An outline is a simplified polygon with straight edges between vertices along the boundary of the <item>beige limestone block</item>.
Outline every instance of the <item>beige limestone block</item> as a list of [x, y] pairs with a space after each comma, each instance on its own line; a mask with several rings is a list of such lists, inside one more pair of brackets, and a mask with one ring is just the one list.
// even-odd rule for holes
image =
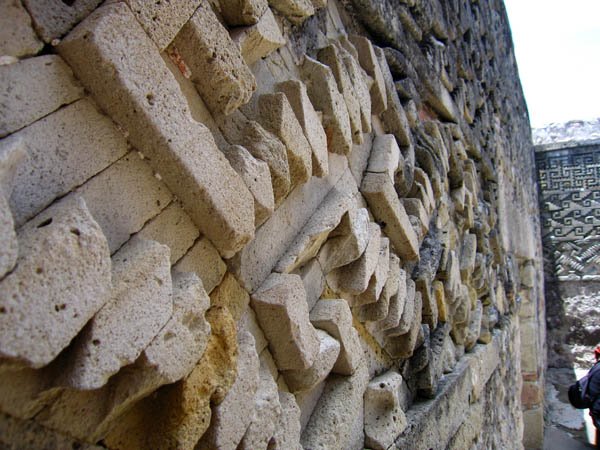
[[227, 307], [235, 321], [239, 323], [246, 310], [250, 300], [249, 294], [239, 283], [231, 273], [227, 272], [224, 276], [222, 281], [210, 294], [211, 305], [216, 306], [222, 306]]
[[388, 278], [390, 266], [390, 258], [389, 260], [390, 250], [389, 239], [385, 237], [381, 237], [377, 263], [375, 270], [371, 276], [366, 290], [355, 297], [354, 300], [353, 306], [360, 310], [360, 306], [371, 304], [378, 302]]
[[152, 2], [141, 0], [125, 0], [133, 12], [136, 18], [148, 35], [156, 45], [160, 51], [164, 51], [180, 30], [188, 21], [202, 2], [199, 0], [172, 0], [165, 2], [158, 1]]
[[20, 0], [10, 0], [2, 2], [0, 6], [0, 56], [12, 56], [17, 58], [21, 57], [34, 55], [42, 49], [43, 44], [38, 38], [32, 27], [31, 17], [22, 5]]
[[427, 276], [424, 276], [417, 279], [415, 283], [416, 290], [421, 293], [422, 303], [423, 307], [422, 308], [423, 322], [428, 324], [433, 331], [437, 327], [438, 321], [438, 312], [437, 301], [433, 294], [431, 282]]
[[206, 237], [201, 237], [191, 248], [186, 255], [181, 258], [174, 267], [174, 271], [185, 272], [194, 272], [201, 278], [205, 291], [210, 294], [216, 286], [220, 284], [227, 270], [226, 266], [216, 249]]
[[263, 350], [267, 348], [268, 342], [262, 330], [259, 325], [255, 314], [252, 308], [247, 308], [239, 322], [238, 327], [240, 331], [246, 331], [250, 333], [254, 338], [256, 350], [258, 354], [262, 354]]
[[220, 12], [226, 24], [233, 27], [238, 26], [257, 24], [265, 14], [268, 14], [268, 4], [266, 0], [219, 0]]
[[301, 68], [302, 79], [306, 84], [309, 97], [316, 110], [321, 111], [323, 115], [322, 123], [327, 137], [328, 150], [331, 152], [346, 155], [350, 153], [352, 148], [352, 132], [348, 110], [344, 98], [340, 93], [332, 71], [328, 66], [305, 55]]
[[74, 2], [71, 5], [60, 0], [24, 0], [24, 4], [31, 16], [33, 20], [34, 27], [41, 38], [47, 43], [51, 43], [54, 39], [59, 38], [65, 34], [79, 22], [94, 10], [101, 2], [101, 0], [85, 0]]
[[338, 90], [341, 94], [345, 102], [348, 113], [352, 134], [353, 142], [357, 144], [362, 143], [362, 133], [361, 112], [359, 100], [355, 94], [353, 85], [345, 65], [342, 59], [341, 51], [335, 44], [331, 44], [326, 47], [318, 51], [318, 58], [320, 62], [327, 65], [331, 70], [336, 82]]
[[0, 280], [10, 271], [14, 268], [17, 261], [19, 249], [18, 241], [15, 229], [13, 217], [9, 204], [4, 194], [0, 190]]
[[45, 55], [37, 57], [25, 59], [12, 64], [0, 66], [0, 138], [24, 127], [53, 112], [63, 105], [72, 103], [83, 96], [83, 89], [73, 75], [72, 71], [58, 55]]
[[69, 349], [69, 361], [62, 376], [61, 383], [76, 389], [96, 389], [102, 387], [121, 367], [134, 362], [168, 321], [173, 309], [169, 254], [169, 248], [154, 241], [134, 239], [119, 250], [112, 258], [112, 278], [113, 286], [110, 299], [85, 327]]
[[231, 165], [244, 182], [254, 198], [255, 226], [258, 227], [268, 219], [273, 212], [275, 207], [273, 189], [269, 167], [267, 163], [253, 157], [246, 148], [238, 145], [234, 145], [221, 149]]
[[320, 345], [318, 354], [313, 363], [309, 368], [301, 370], [285, 370], [281, 372], [291, 392], [295, 393], [306, 390], [310, 390], [326, 378], [332, 369], [338, 358], [340, 351], [340, 343], [324, 331], [318, 329], [316, 330]]
[[383, 135], [379, 135], [374, 138], [367, 168], [367, 172], [380, 173], [387, 173], [393, 183], [395, 176], [400, 160], [401, 154], [398, 145], [394, 136], [390, 134]]
[[298, 120], [311, 147], [312, 153], [312, 175], [322, 177], [327, 175], [329, 171], [327, 153], [327, 136], [320, 119], [309, 98], [306, 86], [300, 80], [288, 80], [277, 85], [276, 89], [285, 94]]
[[405, 307], [407, 292], [407, 274], [399, 265], [396, 271], [395, 254], [391, 254], [390, 271], [390, 278], [397, 272], [398, 284], [397, 292], [390, 296], [387, 316], [381, 320], [377, 322], [376, 326], [378, 330], [385, 331], [398, 327]]
[[353, 262], [345, 266], [340, 267], [330, 272], [326, 277], [328, 285], [336, 292], [346, 292], [353, 295], [357, 295], [365, 291], [368, 287], [371, 278], [377, 267], [381, 245], [381, 231], [378, 225], [374, 223], [369, 223], [369, 236], [368, 243], [365, 250], [359, 258]]
[[404, 209], [398, 198], [393, 185], [387, 174], [367, 173], [363, 179], [361, 186], [361, 192], [366, 199], [373, 214], [377, 220], [385, 223], [384, 230], [392, 243], [395, 250], [404, 261], [419, 260], [419, 244], [415, 233]]
[[173, 264], [186, 254], [187, 251], [192, 247], [199, 235], [199, 233], [194, 223], [178, 202], [174, 201], [156, 216], [147, 223], [144, 226], [135, 236], [143, 239], [156, 241], [169, 247], [171, 264]]
[[466, 233], [463, 238], [462, 247], [460, 257], [460, 267], [461, 277], [465, 282], [470, 279], [475, 269], [475, 264], [477, 249], [477, 238], [476, 234]]
[[171, 45], [171, 49], [176, 49], [191, 72], [190, 78], [194, 83], [203, 100], [212, 111], [225, 114], [229, 114], [249, 101], [256, 87], [256, 82], [252, 73], [244, 61], [239, 47], [231, 38], [225, 27], [221, 24], [209, 4], [205, 2], [197, 10], [177, 35]]
[[205, 316], [211, 327], [211, 332], [206, 349], [202, 357], [188, 376], [176, 383], [165, 386], [152, 395], [139, 402], [116, 422], [105, 439], [106, 446], [110, 448], [130, 448], [193, 449], [210, 424], [211, 414], [210, 404], [216, 405], [221, 403], [236, 379], [238, 350], [235, 323], [225, 307], [210, 307]]
[[368, 211], [366, 208], [350, 209], [343, 215], [339, 225], [329, 234], [328, 238], [319, 251], [317, 257], [323, 272], [328, 273], [337, 268], [351, 263], [359, 258], [363, 253], [367, 246], [369, 238], [369, 220]]
[[365, 77], [367, 76], [353, 55], [345, 47], [339, 40], [334, 43], [338, 48], [341, 58], [349, 78], [353, 90], [352, 91], [359, 105], [361, 125], [362, 132], [369, 133], [372, 131], [371, 120], [372, 120], [371, 101], [369, 87], [365, 81]]
[[268, 449], [269, 443], [274, 436], [281, 412], [281, 406], [279, 402], [278, 387], [276, 383], [272, 372], [278, 370], [274, 367], [274, 364], [268, 350], [264, 350], [260, 357], [259, 381], [254, 400], [254, 417], [237, 448], [240, 450], [253, 450], [257, 449], [264, 450]]
[[314, 389], [298, 392], [295, 396], [296, 401], [300, 409], [300, 419], [301, 431], [303, 431], [308, 423], [311, 415], [325, 387], [325, 381], [323, 381], [313, 388]]
[[[209, 237], [222, 254], [233, 254], [252, 238], [254, 230], [253, 196], [218, 149], [209, 130], [192, 119], [187, 103], [178, 84], [162, 59], [158, 50], [144, 32], [127, 6], [122, 3], [104, 5], [94, 12], [62, 41], [58, 48], [103, 110], [128, 132], [129, 141], [149, 158], [149, 162], [183, 204], [185, 209], [204, 235]], [[116, 79], [113, 72], [118, 72], [120, 76]]]
[[351, 311], [346, 301], [342, 299], [325, 299], [319, 300], [311, 312], [310, 317], [311, 322], [316, 328], [324, 330], [340, 342], [340, 352], [337, 360], [332, 370], [335, 373], [342, 375], [350, 375], [355, 372], [363, 359], [363, 354], [358, 334], [352, 323], [353, 320]]
[[244, 331], [238, 333], [237, 377], [221, 403], [212, 408], [210, 425], [198, 443], [197, 448], [210, 448], [226, 450], [236, 450], [250, 424], [256, 416], [255, 396], [259, 386], [259, 370], [260, 364], [259, 357], [256, 351], [254, 339], [250, 333]]
[[279, 48], [286, 44], [286, 40], [282, 34], [276, 19], [270, 8], [266, 7], [265, 11], [256, 24], [248, 27], [238, 28], [231, 31], [231, 37], [233, 41], [239, 45], [242, 56], [247, 65], [251, 65], [261, 59], [266, 57]]
[[279, 92], [272, 94], [265, 94], [261, 95], [258, 102], [259, 108], [259, 112], [263, 126], [277, 136], [286, 145], [292, 187], [305, 183], [312, 176], [312, 151], [309, 144], [285, 94]]
[[312, 309], [321, 296], [325, 287], [325, 277], [322, 269], [317, 259], [311, 259], [308, 263], [292, 272], [300, 276], [304, 285], [309, 312]]
[[256, 292], [252, 294], [251, 303], [260, 324], [269, 342], [269, 346], [280, 370], [299, 370], [308, 368], [312, 365], [319, 350], [319, 342], [316, 331], [309, 321], [309, 315], [304, 287], [301, 278], [297, 275], [272, 273]]
[[164, 207], [171, 201], [172, 195], [163, 183], [154, 176], [151, 167], [135, 153], [131, 152], [125, 156], [101, 173], [89, 180], [74, 192], [83, 198], [94, 218], [102, 228], [108, 242], [111, 253], [115, 252], [129, 239], [130, 235], [140, 230], [148, 220], [159, 214]]
[[15, 187], [16, 173], [19, 168], [27, 159], [27, 152], [26, 143], [21, 139], [7, 139], [0, 141], [0, 191], [8, 198]]
[[393, 78], [388, 65], [383, 51], [379, 48], [374, 48], [375, 52], [383, 77], [386, 89], [387, 103], [387, 109], [381, 113], [381, 116], [386, 132], [394, 134], [400, 146], [410, 146], [412, 138], [410, 127], [403, 107], [398, 97]]
[[63, 390], [55, 401], [35, 417], [39, 423], [89, 442], [96, 442], [103, 438], [116, 420], [135, 403], [157, 389], [162, 385], [176, 382], [188, 374], [193, 369], [205, 350], [210, 332], [210, 327], [203, 316], [209, 305], [209, 299], [202, 287], [200, 279], [194, 274], [177, 274], [173, 279], [173, 314], [167, 323], [135, 362], [110, 378], [109, 382], [100, 389], [84, 391], [74, 390]]
[[127, 153], [128, 148], [126, 139], [109, 118], [101, 114], [89, 99], [84, 98], [58, 110], [8, 137], [0, 143], [0, 147], [15, 145], [14, 141], [21, 140], [27, 146], [28, 162], [15, 169], [15, 185], [10, 200], [16, 223], [21, 224], [39, 212], [57, 198], [66, 194], [116, 161]]
[[315, 8], [310, 0], [269, 0], [269, 6], [274, 9], [295, 25], [300, 25], [309, 17], [315, 14]]
[[385, 335], [388, 337], [394, 337], [408, 333], [411, 327], [415, 317], [415, 299], [416, 289], [414, 281], [407, 276], [406, 287], [406, 291], [403, 311], [399, 322], [397, 326], [386, 330]]
[[416, 198], [401, 198], [400, 200], [406, 212], [409, 216], [413, 216], [417, 218], [419, 222], [420, 229], [419, 230], [420, 234], [426, 235], [429, 229], [430, 216], [420, 199]]
[[432, 284], [432, 295], [437, 305], [438, 314], [440, 322], [448, 322], [450, 318], [449, 316], [447, 303], [446, 300], [444, 288], [444, 284], [439, 280], [435, 280]]
[[365, 424], [365, 446], [377, 450], [386, 450], [392, 446], [395, 440], [407, 426], [407, 420], [399, 402], [398, 393], [402, 385], [403, 380], [401, 375], [393, 369], [371, 380], [366, 388], [364, 396]]
[[[364, 406], [363, 397], [369, 378], [366, 364], [361, 364], [352, 376], [332, 376], [326, 382], [325, 388], [301, 437], [301, 443], [304, 448], [320, 449], [327, 448], [344, 449], [359, 448], [363, 446], [363, 437], [362, 428], [364, 415], [363, 410]], [[360, 430], [357, 437], [356, 429]]]
[[444, 281], [445, 293], [447, 298], [452, 305], [459, 299], [461, 287], [462, 285], [460, 273], [460, 264], [459, 259], [454, 250], [451, 250], [448, 254], [448, 259], [444, 271], [439, 271], [439, 277]]
[[414, 181], [424, 187], [428, 197], [435, 206], [435, 201], [436, 197], [433, 190], [430, 178], [424, 170], [418, 167], [415, 167], [414, 172]]
[[275, 449], [282, 450], [303, 450], [300, 444], [301, 428], [301, 411], [294, 395], [288, 392], [279, 391], [279, 400], [281, 407], [281, 413], [279, 417], [279, 423], [275, 432], [274, 441]]
[[19, 255], [16, 268], [0, 282], [0, 356], [19, 360], [32, 367], [37, 368], [47, 365], [63, 350], [88, 321], [110, 299], [110, 262], [107, 242], [98, 225], [92, 218], [83, 200], [78, 198], [65, 200], [53, 206], [34, 218], [19, 230]]
[[397, 293], [399, 289], [400, 277], [400, 260], [395, 254], [389, 253], [387, 265], [389, 271], [386, 277], [385, 284], [376, 302], [365, 304], [356, 309], [358, 319], [362, 322], [370, 321], [377, 322], [386, 319], [389, 313], [391, 300]]
[[358, 54], [358, 60], [361, 66], [369, 76], [373, 79], [373, 83], [370, 88], [370, 92], [372, 109], [372, 114], [379, 115], [387, 109], [387, 95], [385, 83], [382, 72], [380, 67], [373, 47], [369, 39], [359, 35], [349, 35], [350, 42], [354, 45]]
[[409, 358], [413, 355], [421, 328], [422, 312], [422, 301], [420, 292], [416, 292], [414, 299], [414, 317], [409, 331], [403, 335], [386, 338], [386, 341], [384, 349], [392, 358], [400, 358], [404, 359]]

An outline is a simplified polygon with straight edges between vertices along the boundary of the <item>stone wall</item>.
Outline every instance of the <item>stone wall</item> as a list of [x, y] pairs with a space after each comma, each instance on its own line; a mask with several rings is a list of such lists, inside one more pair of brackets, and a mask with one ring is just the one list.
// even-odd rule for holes
[[277, 0], [126, 2], [14, 0], [0, 5], [0, 238], [0, 443], [9, 448], [346, 449], [540, 448], [545, 334], [539, 226], [531, 136], [502, 1]]

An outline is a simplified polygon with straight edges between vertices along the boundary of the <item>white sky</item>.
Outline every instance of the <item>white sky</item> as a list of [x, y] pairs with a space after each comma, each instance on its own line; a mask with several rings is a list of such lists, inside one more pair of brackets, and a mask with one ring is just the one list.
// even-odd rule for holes
[[528, 106], [532, 127], [539, 127], [555, 122], [563, 122], [576, 119], [590, 119], [600, 117], [600, 0], [504, 0], [509, 16], [520, 76]]

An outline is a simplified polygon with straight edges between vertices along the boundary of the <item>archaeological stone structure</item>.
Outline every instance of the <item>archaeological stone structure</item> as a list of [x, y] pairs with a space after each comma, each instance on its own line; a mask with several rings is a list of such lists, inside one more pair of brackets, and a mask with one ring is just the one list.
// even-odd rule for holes
[[270, 449], [514, 449], [542, 447], [545, 332], [541, 238], [533, 145], [503, 1], [499, 0], [199, 0], [7, 0], [0, 3], [0, 447], [14, 449]]

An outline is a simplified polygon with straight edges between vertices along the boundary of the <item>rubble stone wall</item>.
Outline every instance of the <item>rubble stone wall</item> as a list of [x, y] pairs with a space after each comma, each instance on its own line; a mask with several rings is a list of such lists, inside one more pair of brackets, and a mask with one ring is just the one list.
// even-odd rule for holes
[[13, 0], [0, 4], [0, 443], [7, 448], [214, 449], [472, 449], [541, 447], [545, 333], [539, 219], [531, 135], [502, 1], [436, 0], [243, 0], [185, 1]]

